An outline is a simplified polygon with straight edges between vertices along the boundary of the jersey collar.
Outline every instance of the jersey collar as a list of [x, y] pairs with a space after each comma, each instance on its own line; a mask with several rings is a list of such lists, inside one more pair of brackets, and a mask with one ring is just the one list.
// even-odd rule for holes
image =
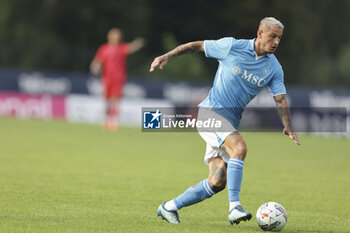
[[[254, 50], [254, 45], [256, 38], [249, 40], [249, 45], [248, 45], [249, 47], [248, 48], [252, 53], [255, 57], [256, 55], [256, 54]], [[268, 53], [264, 56], [269, 58], [271, 57], [271, 53]]]

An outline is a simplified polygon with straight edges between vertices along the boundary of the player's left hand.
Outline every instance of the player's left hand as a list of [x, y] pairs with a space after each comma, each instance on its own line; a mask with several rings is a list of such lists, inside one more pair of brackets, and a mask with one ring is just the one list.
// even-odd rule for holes
[[284, 134], [289, 136], [297, 145], [301, 145], [296, 134], [293, 130], [288, 127], [285, 127], [283, 131]]
[[157, 66], [158, 67], [160, 68], [158, 69], [163, 69], [163, 68], [167, 63], [169, 59], [170, 58], [166, 55], [161, 55], [163, 56], [160, 56], [154, 59], [154, 60], [151, 65], [150, 70], [150, 72], [153, 72]]

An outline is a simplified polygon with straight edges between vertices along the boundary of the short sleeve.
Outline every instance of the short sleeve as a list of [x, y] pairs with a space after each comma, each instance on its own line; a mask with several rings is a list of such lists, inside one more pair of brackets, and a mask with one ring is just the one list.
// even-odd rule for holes
[[273, 96], [279, 95], [282, 94], [286, 94], [286, 89], [284, 83], [284, 74], [281, 66], [280, 66], [275, 73], [273, 78], [271, 80], [268, 85], [269, 89]]
[[95, 60], [96, 59], [102, 62], [104, 59], [104, 55], [103, 57], [104, 51], [103, 53], [104, 49], [103, 50], [104, 46], [100, 46], [97, 51], [95, 56]]
[[235, 39], [231, 37], [227, 37], [217, 40], [205, 40], [204, 42], [204, 46], [205, 54], [207, 57], [214, 58], [220, 60], [225, 59], [229, 52], [235, 41]]
[[121, 53], [125, 56], [129, 55], [130, 51], [130, 44], [128, 43], [124, 43], [120, 45], [120, 49]]

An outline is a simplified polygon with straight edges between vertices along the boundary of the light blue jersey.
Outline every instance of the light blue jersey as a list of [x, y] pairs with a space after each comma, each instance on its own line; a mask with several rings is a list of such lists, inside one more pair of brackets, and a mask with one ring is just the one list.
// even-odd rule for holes
[[211, 108], [216, 112], [228, 119], [236, 129], [238, 129], [242, 114], [246, 106], [264, 87], [268, 87], [273, 96], [286, 93], [284, 82], [284, 76], [282, 68], [275, 56], [269, 53], [261, 57], [257, 57], [254, 48], [255, 39], [249, 40], [238, 40], [231, 37], [229, 38], [223, 38], [219, 40], [208, 40], [204, 41], [205, 53], [207, 57], [214, 58], [219, 61], [219, 66], [214, 81], [213, 86], [208, 95], [199, 105], [199, 107]]

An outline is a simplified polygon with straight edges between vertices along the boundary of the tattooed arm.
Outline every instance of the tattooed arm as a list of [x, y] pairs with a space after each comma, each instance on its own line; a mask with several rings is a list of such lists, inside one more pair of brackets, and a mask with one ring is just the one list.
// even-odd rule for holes
[[193, 42], [190, 42], [179, 46], [169, 52], [165, 54], [155, 58], [151, 65], [150, 70], [150, 72], [155, 71], [153, 70], [157, 67], [159, 67], [159, 69], [163, 69], [163, 68], [167, 63], [169, 59], [174, 57], [189, 53], [192, 53], [198, 51], [204, 52], [204, 41], [197, 41]]
[[285, 94], [281, 94], [281, 95], [274, 96], [274, 101], [275, 99], [277, 111], [281, 121], [284, 126], [283, 132], [284, 134], [289, 136], [290, 138], [294, 140], [294, 142], [298, 145], [300, 145], [300, 143], [291, 125], [291, 118], [290, 113], [287, 102], [286, 96]]

